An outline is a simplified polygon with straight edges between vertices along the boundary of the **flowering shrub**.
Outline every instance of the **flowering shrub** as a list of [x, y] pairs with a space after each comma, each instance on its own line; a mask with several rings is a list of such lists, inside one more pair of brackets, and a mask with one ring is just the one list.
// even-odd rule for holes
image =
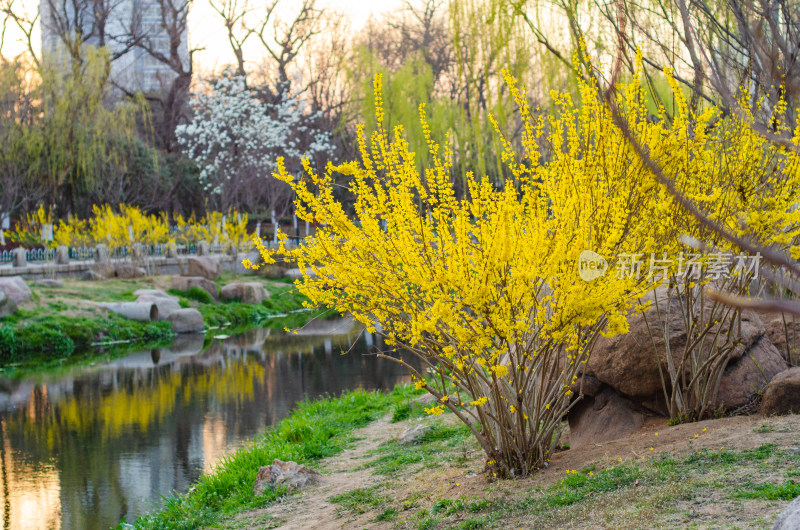
[[[193, 215], [187, 219], [180, 215], [174, 217], [174, 230], [170, 231], [170, 224], [166, 213], [148, 214], [136, 207], [123, 204], [117, 210], [109, 205], [93, 206], [94, 217], [87, 219], [82, 219], [72, 216], [65, 220], [59, 220], [55, 225], [50, 214], [41, 207], [23, 222], [17, 225], [11, 235], [18, 242], [31, 245], [63, 245], [71, 247], [88, 247], [103, 243], [112, 251], [136, 243], [147, 245], [158, 245], [176, 243], [187, 245], [205, 241], [218, 244], [224, 249], [239, 249], [250, 244], [251, 235], [247, 230], [248, 216], [233, 209], [224, 214], [216, 211], [209, 212], [198, 220]], [[53, 242], [44, 241], [42, 236], [43, 226], [53, 225]]]
[[223, 77], [207, 82], [207, 91], [194, 93], [190, 104], [194, 111], [193, 121], [176, 127], [176, 134], [185, 154], [201, 166], [200, 178], [212, 204], [224, 210], [231, 204], [262, 206], [265, 198], [271, 211], [277, 209], [279, 200], [289, 200], [288, 187], [271, 178], [276, 158], [283, 155], [295, 159], [331, 150], [330, 134], [313, 126], [314, 118], [302, 102], [286, 91], [276, 95], [277, 103], [265, 103], [263, 94], [256, 88], [248, 87], [243, 76]]
[[[595, 157], [584, 145], [610, 143], [612, 129], [599, 101], [576, 109], [563, 97], [564, 112], [549, 125], [559, 132], [544, 136], [545, 120], [532, 118], [524, 96], [508, 78], [526, 128], [523, 137], [524, 160], [518, 162], [509, 143], [502, 144], [510, 176], [501, 188], [470, 176], [468, 197], [458, 200], [449, 181], [450, 151], [430, 139], [423, 108], [420, 113], [434, 166], [420, 175], [399, 127], [391, 135], [380, 128], [368, 139], [360, 135], [361, 161], [332, 166], [322, 175], [308, 169], [309, 180], [295, 184], [298, 215], [323, 226], [307, 244], [294, 250], [281, 250], [318, 274], [304, 277], [299, 287], [313, 302], [351, 313], [372, 329], [379, 322], [387, 341], [420, 358], [434, 375], [428, 379], [408, 365], [419, 386], [424, 386], [438, 401], [427, 411], [436, 415], [450, 408], [471, 430], [485, 451], [493, 473], [500, 476], [527, 475], [550, 458], [564, 415], [572, 404], [572, 388], [599, 332], [610, 334], [626, 331], [626, 316], [637, 281], [606, 275], [590, 283], [579, 279], [576, 266], [580, 252], [590, 247], [605, 257], [632, 250], [623, 235], [637, 229], [632, 223], [652, 183], [622, 148]], [[351, 176], [356, 219], [351, 219], [333, 196], [333, 172]], [[549, 164], [541, 162], [540, 144], [558, 141]], [[382, 123], [379, 76], [376, 80], [377, 123]], [[292, 180], [281, 165], [277, 176], [287, 182]]]
[[[468, 426], [486, 453], [488, 469], [496, 476], [527, 475], [545, 463], [554, 449], [563, 418], [575, 402], [576, 384], [597, 336], [627, 332], [627, 315], [637, 298], [652, 289], [659, 276], [614, 274], [622, 264], [618, 256], [677, 250], [679, 234], [704, 235], [644, 167], [614, 123], [595, 86], [582, 84], [579, 105], [568, 96], [553, 93], [555, 112], [547, 118], [534, 118], [513, 78], [506, 77], [524, 126], [520, 156], [497, 129], [509, 178], [500, 186], [470, 175], [467, 196], [456, 198], [448, 174], [452, 163], [450, 146], [440, 146], [430, 136], [423, 107], [419, 113], [433, 165], [420, 174], [399, 126], [390, 133], [380, 128], [368, 138], [359, 131], [361, 160], [328, 167], [321, 175], [306, 164], [307, 178], [297, 183], [280, 162], [276, 177], [294, 186], [298, 216], [322, 226], [301, 248], [278, 250], [309, 271], [297, 284], [312, 302], [350, 313], [374, 332], [378, 323], [387, 342], [420, 359], [429, 373], [418, 372], [401, 358], [417, 382], [437, 399], [427, 413], [440, 414], [447, 408]], [[728, 224], [770, 221], [769, 233], [793, 238], [794, 211], [779, 194], [785, 191], [779, 181], [756, 182], [750, 173], [768, 153], [729, 143], [747, 127], [727, 136], [721, 132], [737, 128], [723, 120], [712, 127], [715, 110], [693, 117], [684, 104], [673, 119], [647, 120], [641, 82], [637, 77], [616, 96], [622, 112], [654, 156], [678, 175], [676, 182], [691, 196], [711, 193], [708, 203], [716, 218]], [[578, 277], [579, 255], [588, 248], [608, 259], [609, 272], [588, 282]], [[335, 172], [349, 176], [354, 203], [354, 219], [333, 194]], [[383, 122], [379, 76], [375, 83], [377, 124]], [[261, 245], [265, 263], [274, 259]], [[721, 205], [714, 201], [722, 196], [731, 199]], [[720, 157], [734, 165], [720, 164]]]

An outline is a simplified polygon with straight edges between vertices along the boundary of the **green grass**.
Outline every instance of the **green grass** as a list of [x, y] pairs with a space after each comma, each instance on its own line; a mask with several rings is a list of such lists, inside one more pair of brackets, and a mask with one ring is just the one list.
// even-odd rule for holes
[[380, 455], [366, 465], [374, 468], [374, 472], [380, 475], [391, 476], [401, 472], [408, 471], [410, 465], [434, 466], [440, 464], [444, 459], [459, 460], [458, 449], [464, 446], [472, 438], [469, 430], [464, 424], [452, 427], [438, 423], [432, 425], [430, 429], [419, 436], [413, 444], [401, 444], [395, 440], [391, 440], [383, 444], [375, 450], [375, 454]]
[[339, 505], [346, 510], [355, 514], [362, 514], [383, 504], [390, 498], [386, 496], [378, 494], [374, 488], [358, 488], [342, 494], [328, 498], [329, 502]]
[[170, 289], [166, 293], [176, 296], [206, 304], [215, 302], [210, 294], [202, 288], [194, 286], [186, 290]]
[[157, 528], [181, 529], [198, 528], [217, 524], [241, 511], [266, 505], [284, 495], [282, 490], [266, 490], [262, 497], [253, 497], [253, 484], [259, 467], [270, 464], [276, 458], [310, 464], [339, 453], [352, 442], [352, 432], [389, 412], [393, 405], [407, 400], [416, 393], [411, 385], [400, 385], [390, 393], [354, 391], [338, 397], [299, 403], [290, 416], [269, 430], [250, 445], [223, 459], [212, 473], [202, 476], [190, 489], [189, 493], [167, 499], [161, 511], [140, 517], [132, 526], [142, 529]]
[[[723, 502], [730, 499], [744, 499], [770, 501], [788, 501], [800, 495], [800, 480], [789, 478], [775, 482], [767, 480], [755, 481], [752, 477], [770, 477], [777, 468], [791, 478], [800, 468], [800, 455], [782, 450], [774, 444], [765, 444], [757, 448], [743, 451], [701, 451], [679, 459], [665, 455], [642, 463], [627, 462], [601, 469], [591, 466], [578, 470], [568, 470], [563, 478], [548, 486], [532, 488], [524, 493], [498, 497], [441, 499], [409, 517], [407, 527], [417, 525], [434, 515], [439, 518], [438, 526], [444, 528], [559, 527], [571, 521], [574, 513], [594, 514], [601, 513], [619, 518], [604, 521], [611, 527], [624, 521], [627, 525], [662, 524], [652, 520], [653, 512], [665, 515], [676, 512], [680, 503]], [[667, 526], [684, 526], [669, 518]]]
[[75, 353], [90, 349], [95, 342], [132, 341], [148, 342], [159, 341], [174, 336], [169, 322], [143, 322], [126, 319], [113, 313], [105, 317], [69, 317], [58, 315], [39, 315], [27, 320], [8, 323], [0, 322], [0, 364], [38, 362], [69, 357]]
[[749, 485], [733, 495], [735, 498], [754, 499], [777, 500], [784, 500], [788, 501], [792, 500], [800, 495], [800, 484], [792, 480], [788, 480], [780, 484], [765, 483]]

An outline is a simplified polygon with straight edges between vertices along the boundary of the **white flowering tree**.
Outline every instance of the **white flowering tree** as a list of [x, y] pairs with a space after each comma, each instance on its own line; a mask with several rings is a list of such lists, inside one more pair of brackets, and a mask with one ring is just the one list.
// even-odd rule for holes
[[204, 90], [192, 95], [191, 106], [194, 114], [191, 122], [176, 129], [176, 134], [185, 154], [200, 165], [202, 182], [209, 199], [210, 206], [223, 211], [231, 207], [254, 211], [265, 206], [282, 216], [292, 205], [292, 192], [288, 185], [273, 178], [277, 158], [282, 156], [290, 163], [299, 163], [303, 157], [316, 155], [331, 150], [329, 133], [313, 126], [315, 116], [308, 111], [304, 103], [286, 91], [273, 98], [277, 103], [264, 102], [266, 90], [247, 86], [243, 76], [224, 76], [205, 82]]

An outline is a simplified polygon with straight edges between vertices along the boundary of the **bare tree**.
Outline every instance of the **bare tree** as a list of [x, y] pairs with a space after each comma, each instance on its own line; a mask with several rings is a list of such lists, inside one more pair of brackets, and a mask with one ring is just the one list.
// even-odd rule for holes
[[188, 49], [188, 15], [192, 5], [192, 0], [153, 0], [150, 5], [157, 13], [157, 22], [144, 25], [137, 46], [158, 64], [164, 66], [155, 74], [158, 89], [146, 91], [146, 97], [153, 109], [153, 124], [158, 146], [169, 153], [177, 152], [179, 147], [175, 133], [176, 126], [188, 117], [187, 103], [193, 72], [193, 55], [197, 48]]
[[210, 0], [210, 5], [218, 15], [222, 18], [227, 34], [229, 44], [236, 60], [236, 74], [245, 78], [247, 74], [245, 69], [244, 46], [249, 37], [253, 36], [253, 31], [248, 26], [248, 21], [251, 15], [254, 10], [250, 4], [249, 0], [221, 0], [217, 2]]

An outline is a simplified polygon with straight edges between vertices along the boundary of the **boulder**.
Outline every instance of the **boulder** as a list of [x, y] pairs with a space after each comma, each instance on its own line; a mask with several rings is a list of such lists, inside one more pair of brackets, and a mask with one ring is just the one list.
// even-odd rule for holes
[[16, 311], [17, 307], [16, 303], [6, 295], [4, 291], [0, 290], [0, 318], [13, 314]]
[[86, 281], [99, 281], [104, 280], [107, 278], [100, 273], [94, 270], [86, 270], [80, 277], [81, 280]]
[[797, 497], [784, 509], [778, 517], [773, 527], [773, 530], [797, 530], [800, 526], [800, 497]]
[[[660, 301], [661, 317], [660, 321], [654, 303], [645, 313], [645, 317], [638, 313], [629, 317], [629, 333], [609, 338], [599, 337], [587, 364], [586, 373], [595, 377], [601, 382], [610, 386], [622, 394], [639, 399], [649, 400], [662, 398], [663, 393], [657, 357], [666, 375], [666, 347], [663, 331], [664, 318], [668, 318], [668, 327], [670, 351], [676, 364], [680, 363], [687, 337], [684, 321], [678, 308], [678, 300], [672, 299], [669, 305], [669, 314], [666, 315], [667, 303]], [[764, 326], [757, 314], [751, 311], [742, 311], [741, 340], [730, 356], [733, 361], [741, 357], [765, 332]], [[713, 330], [708, 335], [707, 341], [712, 341], [714, 336]], [[662, 327], [662, 331], [658, 331], [659, 321]], [[650, 331], [654, 334], [651, 340]]]
[[127, 263], [116, 263], [113, 269], [113, 276], [118, 278], [129, 279], [140, 278], [146, 276], [146, 272], [143, 268]]
[[280, 486], [286, 487], [286, 492], [289, 493], [316, 483], [321, 478], [319, 474], [303, 465], [300, 465], [295, 462], [286, 462], [275, 459], [272, 465], [264, 466], [259, 469], [254, 486], [254, 495], [258, 496], [263, 494], [265, 490], [274, 488]]
[[612, 388], [606, 387], [593, 397], [584, 397], [568, 414], [570, 433], [569, 443], [571, 449], [621, 438], [637, 430], [643, 426], [648, 415], [646, 411], [632, 401], [618, 394]]
[[269, 298], [270, 294], [260, 282], [236, 282], [222, 287], [220, 294], [220, 298], [226, 300], [238, 300], [247, 304], [260, 304], [265, 298]]
[[208, 279], [215, 279], [219, 277], [220, 269], [218, 261], [209, 257], [190, 257], [188, 260], [188, 271], [186, 276], [193, 277], [197, 277], [199, 276]]
[[177, 290], [184, 291], [191, 289], [193, 287], [197, 287], [205, 291], [216, 301], [219, 297], [219, 290], [216, 284], [212, 281], [204, 277], [200, 276], [193, 277], [189, 276], [175, 276], [171, 278], [171, 283], [170, 287]]
[[800, 343], [796, 342], [800, 339], [800, 318], [789, 315], [784, 315], [772, 313], [760, 315], [763, 322], [764, 322], [767, 336], [772, 343], [786, 360], [791, 364], [794, 359], [800, 360]]
[[174, 332], [179, 334], [184, 333], [189, 333], [202, 332], [204, 329], [204, 323], [202, 315], [198, 310], [191, 308], [185, 308], [176, 310], [168, 315], [167, 319], [170, 323]]
[[6, 296], [18, 305], [31, 299], [32, 297], [32, 292], [21, 276], [13, 276], [9, 277], [0, 278], [0, 289], [4, 292]]
[[60, 280], [54, 279], [43, 279], [32, 282], [32, 284], [39, 287], [50, 288], [62, 288], [64, 283]]
[[586, 396], [592, 397], [598, 394], [604, 386], [598, 379], [590, 375], [586, 374], [572, 384], [570, 389], [575, 396], [582, 394]]
[[750, 401], [757, 393], [761, 392], [774, 377], [788, 368], [786, 362], [772, 343], [764, 336], [749, 348], [747, 352], [738, 359], [730, 363], [723, 374], [718, 390], [716, 405], [718, 408], [731, 409], [741, 407]]
[[781, 415], [793, 413], [797, 414], [800, 413], [800, 367], [792, 367], [776, 375], [767, 385], [763, 393], [761, 408], [761, 412], [763, 416], [777, 415]]
[[404, 432], [397, 438], [398, 444], [407, 445], [416, 443], [420, 437], [431, 430], [431, 426], [427, 425], [413, 425], [404, 430]]

